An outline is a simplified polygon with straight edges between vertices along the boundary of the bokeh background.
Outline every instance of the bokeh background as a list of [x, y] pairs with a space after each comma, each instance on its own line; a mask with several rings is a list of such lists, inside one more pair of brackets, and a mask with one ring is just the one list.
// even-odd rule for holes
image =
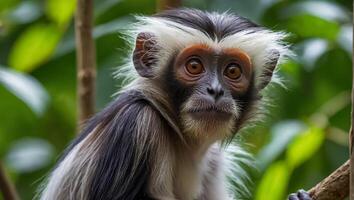
[[[279, 72], [286, 87], [273, 86], [266, 91], [269, 97], [269, 113], [260, 124], [243, 132], [239, 138], [255, 156], [259, 170], [251, 174], [254, 184], [253, 197], [248, 199], [265, 200], [282, 200], [289, 193], [301, 188], [309, 189], [348, 159], [348, 132], [350, 125], [351, 58], [352, 50], [352, 0], [315, 0], [311, 1], [287, 0], [184, 0], [183, 6], [213, 11], [226, 11], [235, 12], [271, 29], [289, 32], [290, 36], [287, 40], [296, 56], [283, 63]], [[8, 174], [16, 186], [22, 199], [32, 199], [40, 182], [54, 164], [60, 154], [76, 133], [76, 71], [73, 15], [76, 4], [75, 0], [0, 0], [0, 158]], [[112, 94], [119, 90], [121, 82], [113, 78], [112, 74], [121, 63], [125, 53], [124, 41], [119, 37], [119, 31], [134, 21], [133, 14], [153, 14], [157, 8], [155, 0], [95, 0], [94, 36], [97, 49], [97, 78], [96, 111], [101, 110], [112, 98]]]

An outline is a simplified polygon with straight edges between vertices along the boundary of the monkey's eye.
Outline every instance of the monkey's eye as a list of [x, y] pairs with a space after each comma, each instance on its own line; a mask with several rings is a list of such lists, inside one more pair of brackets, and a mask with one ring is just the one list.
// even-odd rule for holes
[[229, 64], [228, 64], [224, 72], [224, 75], [231, 79], [235, 80], [240, 78], [242, 74], [242, 71], [240, 65], [236, 63], [231, 63]]
[[193, 58], [189, 60], [188, 60], [186, 64], [185, 65], [186, 70], [187, 70], [190, 74], [195, 75], [202, 73], [204, 70], [204, 68], [201, 61], [197, 58]]

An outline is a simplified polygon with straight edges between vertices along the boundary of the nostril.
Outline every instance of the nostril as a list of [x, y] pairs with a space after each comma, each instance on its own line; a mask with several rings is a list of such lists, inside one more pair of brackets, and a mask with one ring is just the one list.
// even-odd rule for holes
[[214, 89], [208, 87], [207, 90], [207, 91], [210, 95], [214, 95], [215, 93]]
[[224, 90], [220, 90], [219, 92], [219, 96], [223, 96], [224, 94]]

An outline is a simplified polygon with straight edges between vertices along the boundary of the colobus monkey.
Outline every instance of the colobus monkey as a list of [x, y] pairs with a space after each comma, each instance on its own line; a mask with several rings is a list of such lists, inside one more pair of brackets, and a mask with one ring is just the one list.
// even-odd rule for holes
[[[231, 145], [222, 145], [229, 142], [235, 134], [253, 118], [257, 108], [257, 104], [261, 99], [260, 91], [274, 79], [273, 73], [277, 64], [289, 51], [282, 41], [285, 34], [268, 30], [242, 17], [227, 13], [212, 13], [191, 9], [175, 9], [148, 17], [137, 17], [137, 21], [127, 35], [132, 43], [132, 53], [125, 69], [129, 69], [129, 76], [133, 79], [110, 105], [87, 122], [86, 126], [80, 135], [68, 148], [45, 184], [40, 195], [41, 200], [177, 200], [227, 200], [237, 198], [231, 194], [227, 177], [234, 166], [229, 162], [237, 159], [237, 155], [243, 156], [240, 160], [247, 160], [248, 154]], [[247, 193], [247, 189], [241, 181], [246, 179], [235, 177], [236, 191]], [[239, 165], [235, 167], [232, 176], [245, 173]], [[236, 150], [230, 154], [224, 153], [230, 148]], [[303, 200], [307, 198], [298, 197]]]

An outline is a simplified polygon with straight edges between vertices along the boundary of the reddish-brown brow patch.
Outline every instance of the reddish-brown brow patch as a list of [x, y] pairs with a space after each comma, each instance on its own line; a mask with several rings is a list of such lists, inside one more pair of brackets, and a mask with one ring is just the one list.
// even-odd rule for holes
[[202, 44], [196, 44], [185, 48], [178, 56], [179, 57], [187, 57], [193, 54], [197, 54], [200, 53], [204, 54], [208, 54], [210, 55], [214, 53], [214, 50], [210, 47], [208, 45]]
[[201, 61], [205, 63], [211, 55], [215, 54], [214, 53], [213, 49], [208, 46], [204, 44], [197, 44], [186, 48], [181, 51], [176, 58], [174, 71], [175, 69], [176, 78], [182, 82], [183, 83], [188, 84], [192, 84], [199, 79], [202, 73], [198, 74], [195, 75], [190, 73], [185, 69], [185, 65], [189, 59], [193, 58], [197, 58], [201, 60]]
[[236, 48], [226, 48], [228, 49], [223, 49], [221, 54], [224, 59], [223, 60], [223, 65], [225, 65], [225, 67], [229, 64], [233, 62], [235, 62], [241, 66], [242, 74], [242, 75], [241, 79], [237, 80], [233, 80], [226, 77], [225, 78], [231, 87], [235, 90], [241, 92], [243, 92], [247, 90], [249, 86], [251, 79], [252, 71], [253, 69], [251, 59], [246, 52]]
[[222, 49], [222, 54], [223, 54], [230, 57], [234, 58], [243, 65], [244, 69], [245, 67], [247, 71], [251, 72], [252, 70], [252, 65], [251, 60], [247, 53], [239, 49], [235, 48], [228, 48], [223, 50]]

